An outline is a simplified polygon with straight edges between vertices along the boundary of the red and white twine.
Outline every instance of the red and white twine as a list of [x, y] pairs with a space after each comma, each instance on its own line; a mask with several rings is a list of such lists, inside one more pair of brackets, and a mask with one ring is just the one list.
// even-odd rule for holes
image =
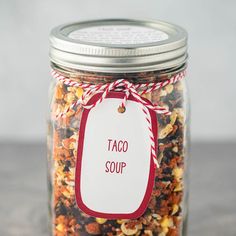
[[151, 154], [153, 161], [155, 165], [155, 167], [159, 168], [159, 164], [157, 160], [156, 147], [156, 140], [155, 140], [153, 131], [152, 127], [152, 123], [150, 113], [148, 110], [148, 108], [143, 105], [142, 109], [146, 117], [147, 123], [148, 123], [149, 135], [151, 142]]
[[[142, 96], [143, 95], [166, 86], [170, 84], [173, 84], [183, 79], [186, 75], [186, 71], [182, 71], [168, 79], [161, 82], [155, 83], [150, 83], [134, 84], [124, 79], [120, 79], [110, 83], [102, 84], [92, 84], [77, 82], [73, 80], [69, 79], [58, 73], [54, 70], [52, 70], [52, 75], [57, 81], [62, 83], [68, 86], [74, 87], [78, 87], [82, 88], [84, 92], [81, 98], [75, 102], [70, 105], [66, 110], [56, 115], [57, 118], [61, 118], [65, 116], [71, 109], [75, 109], [79, 104], [83, 106], [83, 108], [88, 109], [92, 109], [98, 104], [102, 102], [107, 96], [110, 91], [124, 91], [124, 97], [121, 104], [121, 107], [125, 108], [128, 99], [131, 94], [142, 106], [142, 109], [145, 114], [147, 122], [148, 122], [149, 134], [151, 141], [151, 151], [152, 157], [156, 166], [159, 167], [156, 154], [156, 142], [154, 138], [151, 119], [149, 109], [154, 110], [157, 114], [161, 114], [170, 115], [170, 112], [168, 108], [159, 106], [146, 101]], [[97, 101], [92, 104], [88, 105], [85, 98], [97, 93], [102, 93], [101, 97]]]

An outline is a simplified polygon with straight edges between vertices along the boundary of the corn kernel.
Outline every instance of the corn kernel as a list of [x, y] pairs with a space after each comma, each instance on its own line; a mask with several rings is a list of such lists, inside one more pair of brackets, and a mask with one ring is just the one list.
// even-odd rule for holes
[[162, 220], [161, 223], [161, 227], [164, 228], [172, 227], [173, 225], [173, 220], [172, 219], [167, 217], [166, 215]]
[[177, 167], [173, 169], [172, 173], [176, 179], [181, 179], [183, 176], [183, 170], [184, 169], [180, 168]]
[[81, 88], [77, 88], [76, 90], [76, 94], [77, 98], [80, 98], [81, 97], [83, 93], [83, 89]]
[[169, 230], [168, 227], [164, 227], [162, 230], [165, 234], [168, 233]]
[[178, 211], [179, 210], [179, 206], [176, 204], [174, 204], [173, 207], [172, 211], [172, 215], [176, 214]]
[[64, 225], [60, 223], [60, 224], [57, 225], [56, 228], [58, 231], [63, 232], [64, 230]]
[[108, 219], [100, 218], [96, 218], [96, 222], [100, 224], [104, 224], [107, 220]]
[[183, 190], [183, 185], [181, 183], [177, 183], [179, 184], [175, 187], [174, 192], [178, 192]]

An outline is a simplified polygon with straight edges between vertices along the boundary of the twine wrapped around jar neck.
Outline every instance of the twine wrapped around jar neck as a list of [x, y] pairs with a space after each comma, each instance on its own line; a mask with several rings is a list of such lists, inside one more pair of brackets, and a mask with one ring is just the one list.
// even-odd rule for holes
[[[141, 96], [145, 94], [161, 88], [166, 86], [169, 84], [173, 84], [183, 79], [186, 74], [186, 70], [183, 71], [176, 74], [169, 79], [161, 82], [155, 83], [146, 83], [134, 84], [124, 79], [117, 80], [113, 82], [105, 84], [97, 84], [97, 85], [85, 83], [78, 82], [67, 78], [61, 74], [54, 70], [52, 70], [52, 75], [54, 78], [68, 86], [80, 87], [84, 90], [84, 94], [79, 100], [74, 103], [65, 111], [57, 115], [57, 117], [61, 117], [67, 113], [71, 109], [75, 107], [80, 103], [85, 109], [90, 109], [96, 106], [97, 104], [102, 102], [110, 91], [124, 91], [124, 98], [121, 107], [124, 108], [130, 94], [132, 94], [138, 101], [149, 109], [153, 110], [160, 114], [164, 114], [169, 115], [170, 113], [169, 109], [165, 107], [161, 107], [156, 104], [151, 104], [145, 101]], [[86, 101], [86, 97], [97, 93], [102, 93], [101, 98], [97, 102], [93, 104], [88, 106], [85, 101]]]

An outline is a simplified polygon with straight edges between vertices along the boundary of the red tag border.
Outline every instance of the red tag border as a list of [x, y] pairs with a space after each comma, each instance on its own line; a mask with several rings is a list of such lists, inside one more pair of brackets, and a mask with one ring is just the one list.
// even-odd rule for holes
[[[85, 213], [93, 217], [96, 217], [108, 219], [135, 219], [141, 216], [145, 211], [148, 205], [152, 192], [154, 184], [155, 172], [155, 166], [151, 153], [150, 160], [150, 171], [148, 179], [148, 183], [145, 195], [138, 209], [131, 213], [113, 213], [115, 214], [98, 212], [92, 210], [85, 205], [82, 199], [80, 188], [81, 170], [82, 158], [84, 143], [84, 138], [86, 125], [88, 116], [91, 109], [84, 109], [82, 115], [79, 130], [79, 137], [78, 146], [77, 150], [78, 150], [76, 163], [75, 180], [75, 192], [77, 207]], [[155, 146], [156, 151], [157, 149], [158, 141], [157, 137], [158, 129], [158, 124], [156, 112], [152, 110], [148, 109], [150, 113], [154, 138], [156, 141]], [[120, 92], [110, 92], [106, 98], [118, 98], [120, 99], [124, 97], [124, 93]], [[88, 105], [94, 104], [102, 95], [102, 93], [97, 93], [88, 101]], [[128, 100], [139, 102], [136, 98], [131, 95]], [[145, 100], [150, 103], [146, 98]]]

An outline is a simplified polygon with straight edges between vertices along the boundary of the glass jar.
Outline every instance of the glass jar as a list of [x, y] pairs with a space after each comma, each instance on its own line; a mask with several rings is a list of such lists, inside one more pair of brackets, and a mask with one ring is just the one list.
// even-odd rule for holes
[[[57, 236], [72, 235], [143, 235], [177, 236], [186, 235], [188, 189], [187, 184], [187, 167], [189, 135], [188, 101], [186, 95], [186, 80], [185, 76], [187, 53], [187, 34], [183, 29], [175, 25], [158, 21], [147, 21], [120, 19], [81, 22], [60, 26], [54, 29], [51, 34], [51, 46], [50, 53], [53, 79], [50, 91], [50, 107], [48, 141], [48, 170], [50, 221], [51, 235]], [[113, 113], [110, 106], [118, 108]]]

